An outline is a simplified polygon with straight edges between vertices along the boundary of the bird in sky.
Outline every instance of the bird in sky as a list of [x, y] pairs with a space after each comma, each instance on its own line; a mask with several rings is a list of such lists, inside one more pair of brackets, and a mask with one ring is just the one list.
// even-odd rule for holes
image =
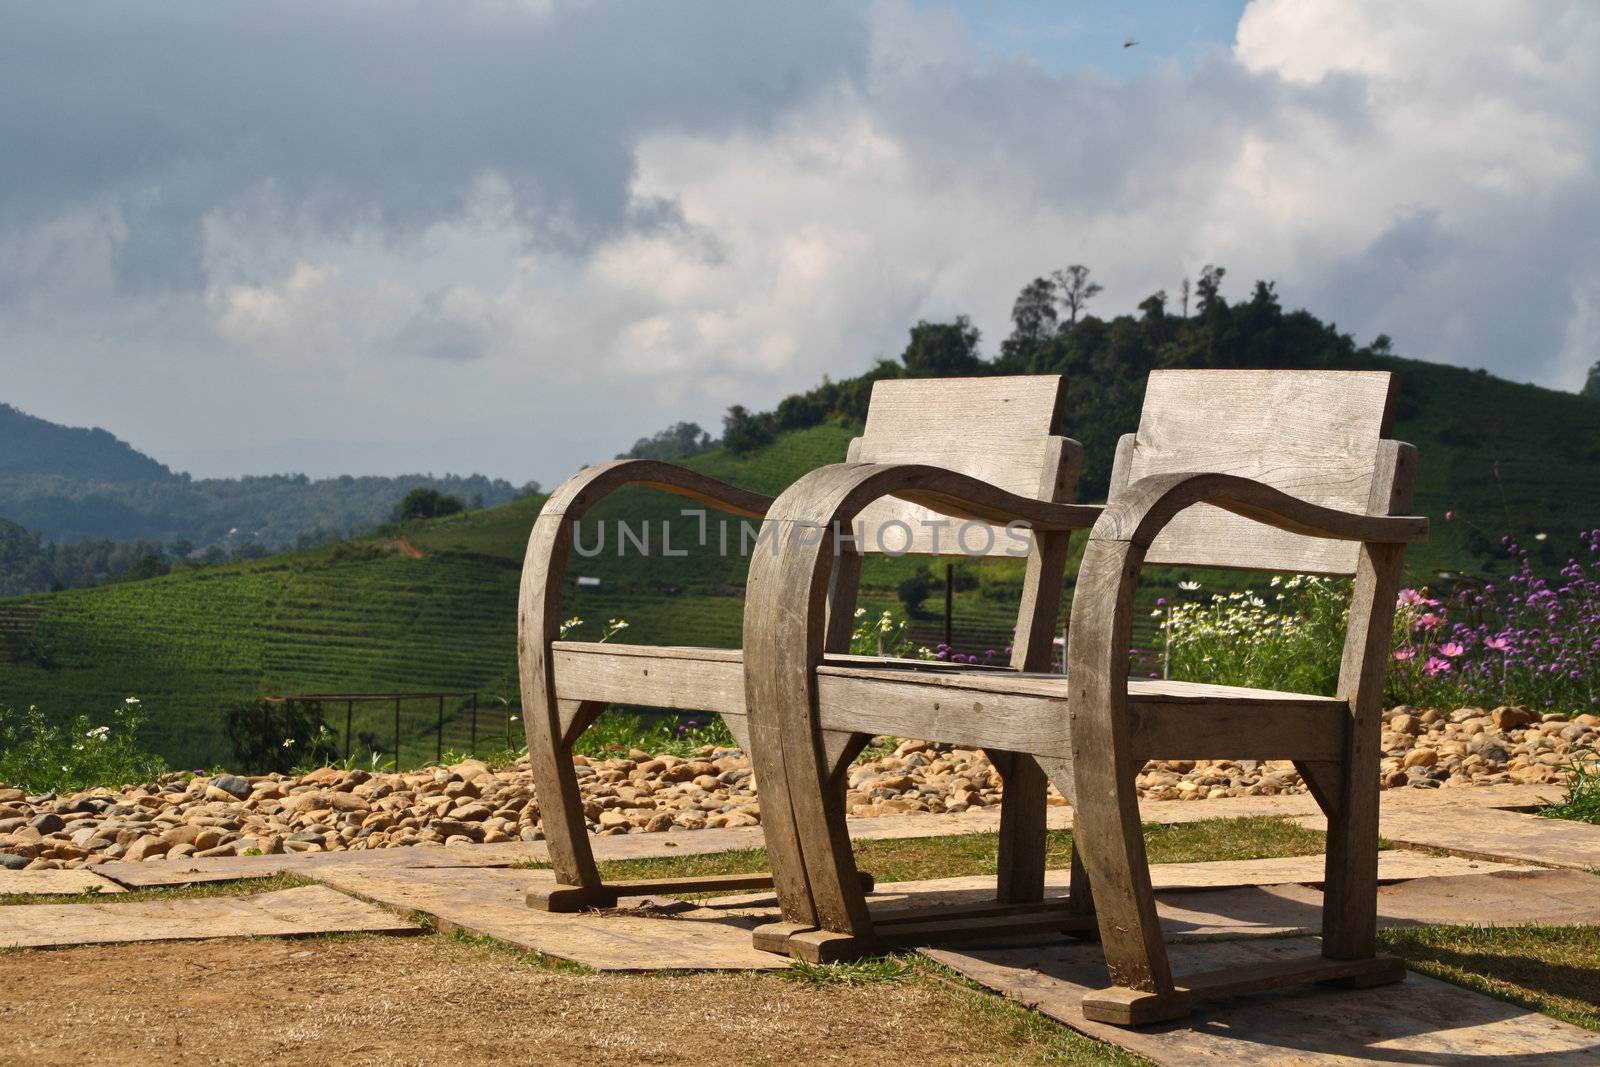
[[1125, 49], [1133, 47], [1141, 43], [1136, 40], [1137, 39], [1129, 38], [1124, 41], [1123, 48]]

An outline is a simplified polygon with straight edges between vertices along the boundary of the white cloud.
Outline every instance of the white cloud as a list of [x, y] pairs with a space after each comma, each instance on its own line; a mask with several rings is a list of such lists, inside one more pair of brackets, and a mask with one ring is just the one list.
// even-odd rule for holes
[[[47, 26], [98, 59], [78, 66], [153, 81], [138, 105], [81, 81], [58, 109], [14, 120], [39, 148], [0, 191], [0, 358], [13, 402], [55, 417], [106, 424], [167, 461], [205, 465], [219, 436], [252, 440], [271, 461], [342, 470], [341, 450], [383, 441], [395, 468], [471, 468], [550, 481], [679, 417], [714, 427], [726, 404], [767, 405], [785, 392], [898, 353], [914, 320], [971, 313], [996, 348], [1015, 292], [1030, 278], [1071, 262], [1089, 263], [1107, 287], [1095, 310], [1117, 313], [1211, 261], [1227, 266], [1233, 295], [1257, 278], [1363, 339], [1385, 331], [1403, 352], [1572, 388], [1600, 350], [1600, 7], [1590, 4], [1255, 0], [1231, 41], [1187, 68], [1170, 62], [1126, 83], [979, 54], [956, 15], [885, 0], [864, 16], [854, 6], [631, 6], [488, 3], [391, 24], [373, 39], [367, 13], [335, 4], [286, 9], [217, 37], [203, 25], [127, 26], [99, 53], [86, 27]], [[33, 99], [67, 75], [25, 61], [27, 35], [0, 56], [0, 98]], [[283, 33], [303, 23], [355, 47], [323, 66]], [[172, 52], [140, 44], [158, 30], [184, 44], [189, 68], [163, 80]], [[209, 75], [214, 93], [197, 99], [186, 86]], [[414, 47], [426, 40], [433, 63], [419, 71]]]

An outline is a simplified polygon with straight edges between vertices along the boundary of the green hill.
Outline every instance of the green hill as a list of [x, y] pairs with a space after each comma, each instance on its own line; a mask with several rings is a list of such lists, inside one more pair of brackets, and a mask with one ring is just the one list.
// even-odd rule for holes
[[[531, 497], [328, 547], [96, 588], [0, 600], [0, 706], [36, 704], [55, 717], [93, 711], [136, 693], [150, 714], [151, 742], [175, 764], [199, 766], [229, 759], [220, 710], [271, 693], [459, 689], [516, 699], [514, 640], [516, 588], [528, 529], [544, 498]], [[1066, 340], [1050, 339], [1030, 352], [1013, 345], [994, 363], [924, 357], [936, 348], [926, 331], [956, 328], [919, 324], [904, 362], [786, 400], [775, 412], [731, 419], [725, 446], [684, 461], [687, 465], [744, 487], [774, 494], [811, 468], [842, 459], [872, 378], [890, 374], [1057, 370], [1071, 376], [1066, 432], [1083, 440], [1091, 454], [1085, 499], [1098, 499], [1116, 435], [1134, 428], [1147, 364], [1216, 365], [1298, 365], [1387, 367], [1403, 380], [1396, 436], [1419, 446], [1422, 461], [1417, 508], [1434, 519], [1434, 540], [1408, 555], [1415, 581], [1429, 582], [1440, 569], [1495, 571], [1500, 534], [1513, 532], [1552, 566], [1565, 559], [1578, 530], [1600, 523], [1600, 403], [1475, 372], [1396, 358], [1354, 345], [1299, 311], [1255, 327], [1198, 318], [1171, 329], [1157, 319], [1083, 320]], [[588, 620], [574, 637], [594, 636], [607, 618], [627, 618], [629, 642], [737, 646], [742, 617], [743, 560], [698, 551], [679, 558], [619, 556], [613, 536], [600, 555], [574, 561], [573, 574], [600, 579], [598, 588], [568, 589], [567, 610]], [[954, 613], [960, 646], [975, 651], [1006, 645], [1022, 575], [1016, 560], [958, 563]], [[597, 508], [596, 518], [649, 530], [656, 546], [662, 521], [674, 520], [674, 540], [691, 527], [679, 498], [629, 489]], [[914, 559], [873, 559], [864, 574], [864, 604], [874, 610], [900, 604], [896, 591], [925, 565]], [[432, 753], [432, 711], [412, 711], [405, 724], [407, 761]], [[916, 639], [931, 644], [941, 631], [942, 573], [934, 566], [928, 617], [913, 620]], [[451, 702], [445, 745], [461, 744], [468, 728], [465, 703]], [[390, 710], [358, 712], [357, 729], [388, 737]], [[1242, 338], [1239, 356], [1223, 359], [1230, 337]]]

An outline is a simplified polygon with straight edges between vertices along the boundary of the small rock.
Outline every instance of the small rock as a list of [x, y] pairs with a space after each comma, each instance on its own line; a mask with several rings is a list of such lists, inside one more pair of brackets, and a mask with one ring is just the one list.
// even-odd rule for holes
[[1540, 714], [1525, 706], [1501, 706], [1496, 708], [1489, 714], [1494, 727], [1502, 732], [1527, 726], [1542, 720]]
[[53, 813], [43, 813], [32, 820], [27, 824], [42, 835], [55, 833], [65, 828], [65, 822], [61, 817]]

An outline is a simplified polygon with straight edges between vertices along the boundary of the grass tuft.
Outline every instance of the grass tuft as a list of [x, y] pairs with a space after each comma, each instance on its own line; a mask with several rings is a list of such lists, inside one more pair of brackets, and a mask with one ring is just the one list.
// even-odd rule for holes
[[1564, 793], [1563, 800], [1539, 810], [1538, 814], [1546, 817], [1600, 824], [1600, 752], [1590, 746], [1572, 750], [1570, 761], [1565, 769]]
[[864, 959], [856, 961], [825, 964], [814, 964], [795, 960], [786, 971], [780, 972], [780, 977], [805, 984], [819, 986], [851, 986], [904, 981], [913, 976], [914, 970], [911, 964], [897, 957], [885, 956]]

